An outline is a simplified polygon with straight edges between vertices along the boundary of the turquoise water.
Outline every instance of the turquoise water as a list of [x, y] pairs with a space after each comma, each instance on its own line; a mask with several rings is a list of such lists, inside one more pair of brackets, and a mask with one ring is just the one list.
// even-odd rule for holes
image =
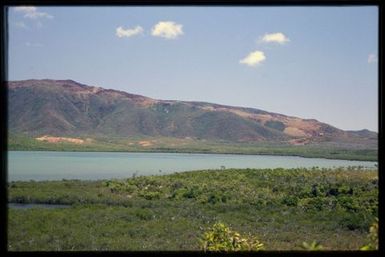
[[279, 168], [311, 167], [315, 166], [328, 168], [329, 167], [354, 166], [374, 167], [376, 162], [358, 161], [336, 160], [317, 158], [308, 158], [289, 156], [247, 155], [219, 154], [195, 154], [173, 153], [130, 153], [108, 152], [66, 152], [34, 151], [8, 151], [8, 181], [27, 180], [47, 180], [78, 179], [91, 180], [117, 178], [126, 178], [134, 176], [171, 174], [169, 173], [203, 169], [219, 169], [223, 166], [226, 168]]

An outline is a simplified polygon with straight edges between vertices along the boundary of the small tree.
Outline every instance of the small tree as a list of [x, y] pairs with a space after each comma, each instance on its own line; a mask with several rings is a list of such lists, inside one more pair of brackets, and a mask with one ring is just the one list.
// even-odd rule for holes
[[205, 251], [259, 251], [264, 249], [264, 245], [258, 241], [256, 237], [250, 235], [246, 237], [241, 236], [238, 232], [233, 231], [223, 223], [216, 223], [207, 231], [203, 234], [202, 240], [200, 238], [201, 244], [201, 248]]

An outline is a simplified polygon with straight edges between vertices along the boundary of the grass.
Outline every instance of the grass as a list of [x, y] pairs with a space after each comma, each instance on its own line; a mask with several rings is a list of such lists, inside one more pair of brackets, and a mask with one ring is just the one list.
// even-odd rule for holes
[[258, 240], [264, 244], [265, 250], [301, 250], [304, 241], [317, 241], [327, 250], [357, 250], [366, 242], [369, 227], [378, 215], [378, 177], [377, 170], [366, 170], [358, 168], [341, 169], [315, 169], [237, 169], [193, 171], [160, 176], [137, 177], [119, 180], [85, 181], [78, 180], [13, 182], [8, 183], [9, 202], [70, 204], [71, 208], [59, 209], [9, 209], [8, 234], [8, 249], [12, 251], [37, 250], [200, 250], [199, 239], [207, 229], [217, 222], [221, 222], [242, 234], [251, 234], [257, 236]]
[[[313, 158], [343, 159], [348, 160], [371, 161], [377, 161], [379, 152], [375, 149], [363, 149], [351, 147], [332, 146], [326, 143], [322, 144], [297, 146], [286, 144], [258, 143], [239, 143], [227, 141], [210, 141], [202, 139], [177, 138], [159, 137], [134, 137], [130, 138], [110, 137], [93, 137], [92, 141], [82, 144], [75, 144], [66, 142], [56, 143], [51, 143], [38, 141], [31, 137], [22, 135], [11, 134], [8, 139], [8, 150], [41, 151], [83, 151], [128, 152], [162, 152], [185, 153], [210, 153], [249, 154], [278, 155], [299, 156]], [[150, 142], [149, 146], [140, 143], [144, 141]], [[80, 138], [87, 138], [86, 135]]]

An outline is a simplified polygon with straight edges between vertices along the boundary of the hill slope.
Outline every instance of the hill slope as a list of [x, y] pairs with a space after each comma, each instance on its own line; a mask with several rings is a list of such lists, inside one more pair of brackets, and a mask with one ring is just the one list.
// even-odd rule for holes
[[316, 144], [323, 143], [353, 146], [366, 146], [363, 148], [377, 148], [377, 133], [366, 130], [360, 131], [345, 131], [313, 119], [303, 119], [251, 108], [234, 107], [210, 103], [161, 100], [153, 99], [120, 91], [84, 85], [71, 80], [26, 80], [8, 82], [9, 115], [8, 120], [9, 132], [17, 134], [23, 134], [35, 137], [46, 135], [62, 137], [79, 137], [106, 136], [127, 138], [135, 136], [148, 137], [161, 137], [202, 139], [218, 141], [258, 143], [282, 143], [292, 145]]

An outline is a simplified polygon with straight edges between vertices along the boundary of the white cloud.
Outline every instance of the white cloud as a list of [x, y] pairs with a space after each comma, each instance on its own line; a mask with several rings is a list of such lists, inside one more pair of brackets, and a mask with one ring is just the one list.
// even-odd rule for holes
[[24, 18], [34, 19], [45, 18], [52, 19], [53, 17], [53, 16], [47, 13], [38, 11], [37, 7], [31, 6], [21, 6], [17, 7], [14, 7], [14, 11], [24, 13]]
[[155, 36], [162, 37], [168, 39], [175, 39], [179, 36], [184, 34], [182, 29], [183, 25], [179, 24], [174, 23], [176, 22], [168, 21], [159, 21], [152, 29], [152, 35]]
[[368, 63], [377, 63], [378, 62], [378, 58], [376, 54], [369, 54], [368, 59]]
[[240, 61], [241, 64], [244, 64], [253, 67], [262, 62], [266, 59], [264, 52], [260, 51], [256, 51], [249, 53], [246, 57], [241, 60]]
[[135, 28], [131, 29], [125, 29], [121, 26], [116, 29], [116, 36], [120, 37], [129, 37], [137, 35], [143, 33], [143, 28], [140, 26], [136, 26]]
[[265, 34], [262, 38], [261, 40], [266, 43], [275, 43], [284, 44], [290, 41], [288, 37], [282, 33], [280, 32], [277, 33]]

